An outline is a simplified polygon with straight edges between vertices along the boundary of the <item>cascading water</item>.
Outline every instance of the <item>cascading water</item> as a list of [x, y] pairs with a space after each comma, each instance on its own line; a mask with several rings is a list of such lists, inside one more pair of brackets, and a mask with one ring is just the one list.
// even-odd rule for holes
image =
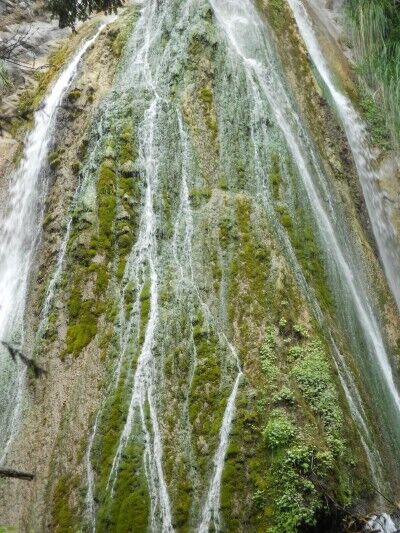
[[377, 245], [384, 267], [388, 282], [395, 298], [398, 307], [400, 310], [400, 272], [398, 266], [400, 262], [400, 252], [399, 237], [391, 220], [390, 206], [385, 203], [385, 195], [380, 185], [381, 173], [376, 157], [369, 146], [367, 128], [363, 123], [348, 97], [339, 89], [329, 68], [326, 60], [320, 48], [312, 22], [302, 1], [298, 0], [289, 0], [289, 4], [292, 10], [301, 34], [311, 58], [333, 101], [337, 113], [344, 128], [357, 169]]
[[[295, 381], [300, 357], [308, 358], [316, 349], [306, 335], [325, 336], [368, 459], [373, 484], [385, 490], [383, 449], [393, 463], [399, 457], [400, 402], [375, 304], [376, 296], [368, 285], [370, 278], [363, 266], [362, 248], [341, 209], [335, 187], [328, 178], [322, 158], [303, 122], [287, 86], [270, 31], [250, 0], [156, 0], [143, 3], [128, 41], [112, 89], [99, 108], [60, 252], [43, 306], [38, 336], [44, 334], [51, 305], [60, 292], [67, 338], [64, 364], [100, 364], [95, 355], [98, 348], [107, 369], [97, 412], [93, 416], [84, 462], [85, 512], [75, 518], [83, 531], [219, 531], [227, 529], [228, 515], [237, 513], [231, 531], [255, 522], [267, 506], [270, 469], [263, 431], [270, 411], [287, 412], [291, 423], [296, 401], [289, 397], [274, 399], [273, 378], [260, 351], [267, 327], [278, 340], [272, 349], [294, 348], [293, 361], [280, 361], [285, 368], [284, 382]], [[287, 218], [297, 221], [296, 201], [301, 204], [303, 222], [311, 227], [333, 302], [326, 304], [308, 277], [294, 244]], [[301, 419], [307, 418], [307, 434], [317, 431], [322, 461], [341, 461], [345, 453], [337, 432], [325, 439], [324, 415], [307, 396]], [[90, 341], [78, 350], [70, 339], [97, 320]], [[304, 328], [288, 332], [286, 316], [292, 303]], [[280, 193], [274, 192], [270, 175], [277, 160], [282, 176]], [[241, 487], [231, 500], [226, 496], [230, 478]], [[384, 443], [375, 451], [377, 426], [383, 427]], [[313, 375], [319, 392], [329, 386]], [[308, 449], [300, 427], [296, 438]], [[317, 489], [307, 478], [307, 495]], [[52, 334], [43, 339], [51, 350]], [[368, 395], [380, 399], [376, 406], [369, 401]], [[250, 510], [246, 518], [241, 516], [242, 507]], [[76, 300], [86, 314], [78, 315]], [[317, 326], [308, 317], [311, 309]]]
[[[48, 183], [43, 171], [47, 160], [48, 152], [54, 130], [58, 107], [75, 76], [82, 57], [95, 41], [106, 24], [102, 24], [96, 34], [83, 45], [63, 71], [46, 98], [40, 110], [35, 113], [33, 129], [26, 139], [22, 161], [18, 169], [11, 177], [7, 204], [4, 208], [1, 215], [0, 246], [0, 292], [1, 296], [0, 317], [0, 339], [21, 346], [24, 342], [24, 320], [26, 296], [32, 263], [39, 238]], [[0, 464], [4, 462], [17, 429], [22, 407], [25, 376], [25, 368], [18, 363], [14, 363], [2, 347], [0, 360], [2, 376], [0, 387], [1, 416], [0, 421], [1, 436], [0, 447], [1, 451]]]
[[400, 413], [400, 398], [394, 379], [383, 337], [369, 297], [357, 254], [353, 250], [352, 242], [345, 235], [346, 231], [338, 216], [331, 213], [330, 209], [323, 204], [327, 201], [331, 205], [330, 199], [324, 197], [329, 187], [323, 172], [318, 163], [318, 157], [313, 150], [313, 145], [301, 123], [289, 96], [279, 71], [279, 66], [274, 56], [274, 44], [269, 40], [267, 30], [250, 1], [243, 2], [211, 0], [218, 22], [225, 31], [232, 48], [232, 53], [238, 56], [245, 70], [249, 86], [249, 97], [255, 110], [263, 108], [262, 98], [269, 103], [275, 114], [276, 122], [281, 129], [300, 176], [321, 236], [321, 243], [334, 266], [333, 281], [337, 297], [347, 303], [341, 308], [342, 313], [349, 313], [345, 320], [360, 332], [363, 338], [360, 344], [354, 343], [354, 333], [349, 329], [350, 340], [353, 344], [358, 363], [363, 369], [363, 376], [369, 387], [381, 400], [384, 407], [380, 413], [385, 429], [390, 437], [393, 455], [398, 457], [400, 440], [398, 432]]
[[[125, 449], [133, 435], [139, 430], [144, 439], [143, 458], [151, 503], [150, 522], [151, 530], [172, 531], [172, 520], [169, 498], [164, 478], [162, 463], [162, 440], [158, 418], [156, 389], [159, 370], [155, 354], [160, 327], [160, 284], [165, 276], [165, 254], [172, 259], [182, 285], [177, 287], [180, 301], [187, 301], [191, 315], [195, 315], [195, 309], [200, 308], [206, 321], [212, 327], [218, 327], [216, 319], [201, 295], [192, 266], [193, 217], [189, 197], [190, 150], [179, 107], [172, 122], [170, 117], [164, 115], [165, 101], [164, 93], [168, 84], [159, 71], [167, 68], [176, 49], [170, 44], [155, 65], [157, 70], [153, 72], [154, 51], [150, 48], [161, 34], [160, 24], [168, 14], [168, 5], [159, 13], [154, 3], [144, 8], [129, 47], [136, 48], [134, 55], [119, 83], [125, 87], [132, 86], [138, 95], [139, 86], [149, 102], [144, 112], [139, 132], [140, 145], [138, 165], [145, 178], [144, 197], [137, 241], [128, 260], [123, 280], [122, 296], [128, 286], [135, 286], [137, 296], [132, 308], [132, 315], [125, 319], [125, 309], [121, 307], [119, 323], [120, 355], [116, 367], [115, 384], [120, 378], [131, 336], [139, 342], [137, 333], [142, 327], [134, 322], [140, 319], [141, 300], [144, 291], [149, 290], [149, 312], [142, 345], [136, 360], [134, 374], [128, 372], [129, 393], [130, 397], [126, 421], [122, 429], [109, 474], [106, 489], [112, 500], [117, 490], [118, 473]], [[173, 238], [161, 258], [156, 236], [159, 220], [156, 210], [160, 191], [160, 167], [164, 168], [167, 149], [160, 140], [165, 119], [176, 129], [181, 149], [176, 154], [182, 153], [180, 195], [179, 207], [174, 224]], [[214, 460], [214, 470], [202, 515], [202, 529], [207, 528], [210, 521], [219, 522], [219, 491], [225, 455], [235, 408], [235, 401], [242, 374], [235, 349], [228, 341], [224, 333], [218, 332], [220, 341], [229, 354], [233, 364], [237, 369], [237, 376], [232, 383], [232, 388], [227, 400]], [[96, 433], [101, 425], [96, 421], [88, 452], [88, 491], [87, 502], [92, 528], [96, 527], [94, 505], [93, 474], [90, 465], [90, 454], [95, 447]], [[196, 367], [196, 349], [192, 338], [193, 357], [189, 391]], [[181, 26], [188, 17], [192, 5], [189, 1], [182, 14]], [[183, 411], [183, 426], [188, 425], [188, 405]], [[187, 428], [183, 427], [182, 431], [187, 433]]]
[[388, 514], [385, 513], [380, 516], [374, 516], [369, 520], [365, 529], [366, 533], [370, 532], [379, 533], [395, 533], [398, 531], [398, 527], [393, 520]]
[[[369, 145], [367, 130], [349, 99], [338, 87], [335, 82], [326, 60], [319, 45], [317, 35], [311, 19], [304, 4], [301, 0], [288, 0], [302, 37], [312, 60], [333, 101], [337, 113], [344, 128], [357, 169], [373, 230], [388, 282], [397, 304], [400, 310], [400, 278], [398, 266], [400, 255], [398, 236], [390, 218], [391, 213], [387, 209], [384, 199], [384, 194], [379, 185], [380, 176], [379, 165]], [[397, 526], [390, 516], [383, 514], [370, 520], [366, 530], [380, 531], [389, 533], [397, 531]]]

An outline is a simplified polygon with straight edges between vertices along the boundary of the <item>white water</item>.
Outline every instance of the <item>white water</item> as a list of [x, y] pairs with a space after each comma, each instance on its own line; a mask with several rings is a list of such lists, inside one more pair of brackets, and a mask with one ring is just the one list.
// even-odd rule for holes
[[[194, 233], [192, 212], [190, 203], [188, 183], [189, 163], [189, 140], [184, 128], [181, 113], [178, 112], [179, 129], [182, 148], [182, 181], [180, 197], [180, 207], [176, 220], [172, 245], [174, 258], [179, 270], [181, 282], [194, 292], [208, 322], [216, 323], [206, 303], [202, 300], [199, 289], [195, 283], [192, 262], [193, 255], [192, 246], [192, 241]], [[218, 334], [222, 342], [226, 345], [238, 372], [227, 401], [218, 437], [219, 441], [213, 460], [213, 468], [209, 486], [201, 514], [201, 521], [198, 531], [202, 533], [208, 533], [212, 521], [215, 531], [219, 531], [221, 526], [220, 511], [220, 488], [226, 453], [228, 447], [231, 428], [235, 413], [235, 405], [241, 379], [243, 376], [238, 355], [234, 347], [227, 339], [225, 334]], [[189, 391], [196, 367], [196, 359], [192, 366], [188, 389]], [[182, 244], [179, 248], [179, 235], [181, 229], [183, 233]], [[186, 403], [188, 408], [189, 397], [187, 397]]]
[[[80, 60], [107, 24], [103, 23], [92, 38], [87, 40], [60, 75], [41, 107], [35, 114], [33, 128], [26, 138], [22, 161], [18, 169], [11, 177], [7, 203], [1, 215], [0, 228], [0, 339], [22, 346], [24, 341], [23, 324], [29, 277], [42, 223], [44, 206], [48, 183], [43, 171], [46, 165], [49, 147], [54, 130], [58, 107], [76, 75]], [[4, 461], [17, 431], [22, 408], [25, 371], [19, 364], [14, 368], [8, 354], [2, 350], [0, 363], [3, 376], [0, 385], [1, 420], [0, 424], [2, 449], [0, 459], [0, 465]]]
[[[136, 52], [131, 65], [141, 69], [133, 72], [149, 91], [152, 96], [151, 102], [144, 115], [144, 120], [139, 132], [140, 146], [140, 166], [146, 179], [145, 202], [139, 225], [139, 237], [127, 265], [126, 281], [137, 278], [139, 272], [144, 276], [148, 273], [150, 286], [150, 310], [143, 344], [137, 361], [126, 422], [122, 431], [112, 465], [107, 487], [113, 493], [123, 451], [131, 435], [136, 415], [139, 419], [139, 423], [144, 436], [144, 463], [151, 501], [150, 522], [152, 530], [156, 530], [158, 513], [161, 514], [163, 531], [172, 531], [172, 519], [169, 499], [162, 466], [162, 441], [156, 407], [156, 388], [155, 363], [153, 353], [156, 330], [159, 318], [159, 288], [156, 231], [156, 217], [154, 209], [154, 193], [157, 186], [158, 174], [157, 148], [156, 144], [158, 123], [157, 118], [161, 101], [157, 91], [157, 83], [153, 79], [148, 59], [149, 50], [152, 40], [152, 23], [158, 6], [154, 4], [149, 7], [148, 19], [143, 17], [143, 44]], [[147, 428], [146, 411], [147, 407], [149, 411], [151, 431]], [[128, 72], [125, 78], [130, 79]]]
[[37, 337], [40, 338], [44, 332], [47, 324], [50, 310], [60, 278], [62, 273], [63, 265], [71, 232], [72, 224], [72, 216], [68, 221], [66, 231], [60, 247], [55, 270], [48, 287], [44, 303], [42, 308], [40, 321], [37, 332]]
[[302, 1], [298, 0], [287, 0], [292, 10], [302, 37], [313, 62], [329, 92], [332, 98], [337, 112], [345, 131], [357, 169], [373, 230], [375, 238], [389, 284], [395, 298], [398, 307], [400, 310], [400, 249], [398, 236], [385, 206], [384, 192], [380, 188], [380, 175], [376, 159], [369, 145], [366, 127], [349, 99], [338, 87], [321, 50], [313, 24]]
[[379, 516], [374, 516], [369, 520], [365, 529], [366, 533], [370, 532], [379, 533], [395, 533], [399, 531], [399, 527], [388, 514], [385, 513]]
[[[155, 400], [156, 385], [153, 352], [156, 328], [158, 320], [159, 304], [157, 262], [156, 223], [153, 203], [154, 183], [157, 179], [157, 162], [153, 152], [155, 128], [159, 99], [156, 95], [146, 114], [142, 132], [143, 143], [141, 156], [147, 179], [145, 205], [140, 226], [140, 235], [137, 247], [139, 264], [147, 266], [150, 276], [150, 314], [147, 325], [144, 342], [138, 359], [127, 417], [113, 462], [109, 478], [113, 490], [117, 470], [120, 463], [122, 454], [133, 429], [134, 417], [138, 412], [142, 429], [145, 436], [145, 463], [152, 504], [151, 509], [151, 529], [156, 530], [156, 511], [159, 507], [162, 517], [164, 531], [172, 531], [172, 520], [169, 499], [162, 467], [162, 450], [160, 430], [156, 411]], [[146, 404], [149, 408], [152, 434], [148, 430], [146, 420]]]

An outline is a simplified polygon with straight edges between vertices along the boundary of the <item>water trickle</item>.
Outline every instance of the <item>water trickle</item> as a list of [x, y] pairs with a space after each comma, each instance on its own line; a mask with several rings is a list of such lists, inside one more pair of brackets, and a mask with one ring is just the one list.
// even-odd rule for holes
[[[95, 41], [107, 23], [103, 23], [93, 37], [86, 41], [63, 71], [47, 96], [42, 106], [34, 115], [34, 125], [25, 142], [22, 161], [19, 167], [11, 177], [7, 202], [1, 214], [0, 231], [0, 292], [1, 296], [0, 317], [0, 339], [22, 346], [24, 342], [24, 324], [25, 304], [29, 278], [36, 248], [39, 241], [48, 182], [44, 171], [47, 160], [48, 152], [56, 121], [58, 107], [75, 76], [82, 57]], [[25, 377], [25, 368], [19, 364], [14, 365], [2, 348], [0, 358], [2, 378], [0, 385], [0, 403], [2, 407], [0, 417], [0, 447], [1, 451], [0, 464], [4, 462], [17, 431], [22, 408]]]
[[[138, 140], [138, 159], [135, 163], [142, 185], [136, 241], [128, 258], [122, 281], [115, 282], [119, 311], [114, 327], [117, 349], [115, 366], [105, 393], [106, 399], [123, 389], [123, 419], [116, 433], [114, 446], [104, 465], [97, 461], [96, 452], [101, 448], [104, 402], [95, 420], [86, 457], [88, 517], [93, 531], [103, 526], [97, 521], [114, 516], [119, 504], [123, 474], [133, 467], [128, 459], [131, 443], [140, 443], [140, 460], [135, 455], [136, 470], [130, 474], [137, 477], [144, 470], [150, 505], [147, 525], [151, 531], [173, 531], [174, 525], [175, 463], [182, 454], [193, 489], [189, 521], [193, 529], [203, 532], [224, 527], [220, 504], [222, 476], [242, 375], [241, 364], [235, 347], [231, 344], [232, 332], [220, 294], [215, 298], [205, 273], [202, 224], [212, 208], [192, 208], [193, 193], [201, 182], [190, 112], [185, 107], [193, 80], [186, 80], [189, 51], [195, 48], [191, 39], [202, 26], [194, 16], [199, 12], [197, 2], [187, 1], [177, 9], [178, 1], [167, 0], [161, 4], [150, 2], [145, 4], [128, 44], [119, 77], [106, 106], [110, 124], [118, 111], [123, 93], [131, 96], [130, 109], [122, 113], [130, 117]], [[268, 182], [271, 153], [276, 149], [291, 161], [307, 209], [315, 222], [319, 242], [331, 264], [330, 281], [337, 300], [338, 316], [358, 337], [349, 341], [354, 357], [366, 358], [360, 366], [363, 377], [391, 405], [396, 407], [398, 400], [380, 328], [370, 301], [358, 251], [351, 238], [312, 140], [302, 122], [287, 88], [276, 57], [271, 37], [250, 1], [210, 0], [217, 22], [216, 31], [224, 56], [222, 72], [215, 84], [215, 98], [220, 129], [218, 138], [220, 162], [228, 176], [235, 157], [228, 136], [233, 123], [228, 118], [232, 87], [229, 82], [228, 96], [218, 83], [223, 78], [234, 81], [249, 110], [250, 123], [243, 124], [240, 134], [245, 138], [241, 159], [249, 161], [249, 177], [241, 192], [266, 210], [297, 281], [331, 343], [336, 365], [353, 415], [360, 429], [361, 436], [377, 486], [381, 477], [380, 455], [375, 452], [363, 404], [364, 400], [348, 364], [337, 347], [316, 298], [312, 297], [288, 237], [278, 218]], [[202, 363], [195, 342], [195, 325], [202, 320], [200, 336], [215, 336], [222, 377], [216, 394], [223, 395], [223, 408], [217, 430], [211, 438], [211, 454], [203, 473], [199, 473], [190, 414], [193, 388]], [[181, 353], [187, 358], [184, 378], [180, 374], [179, 393], [165, 390], [174, 383], [166, 374], [168, 351]], [[127, 313], [124, 296], [132, 290], [133, 300]], [[389, 429], [393, 420], [390, 416], [383, 421]], [[167, 402], [179, 398], [170, 411]], [[97, 175], [93, 164], [87, 175]], [[174, 358], [174, 370], [182, 371]], [[207, 22], [214, 27], [214, 20], [208, 16]], [[144, 317], [143, 299], [148, 308]], [[219, 248], [219, 265], [223, 254]], [[171, 417], [179, 421], [171, 425]]]
[[220, 504], [220, 496], [222, 475], [225, 462], [225, 458], [229, 442], [231, 428], [235, 412], [235, 405], [241, 379], [243, 374], [240, 368], [240, 364], [238, 356], [234, 347], [228, 342], [229, 349], [238, 369], [238, 373], [227, 402], [219, 434], [219, 444], [213, 460], [214, 468], [205, 503], [202, 512], [202, 517], [199, 529], [199, 533], [207, 533], [212, 523], [216, 532], [221, 531]]

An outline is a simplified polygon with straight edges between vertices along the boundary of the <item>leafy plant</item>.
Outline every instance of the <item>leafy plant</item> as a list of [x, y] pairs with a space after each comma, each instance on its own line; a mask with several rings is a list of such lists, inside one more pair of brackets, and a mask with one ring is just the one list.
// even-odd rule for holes
[[288, 444], [292, 440], [295, 435], [295, 427], [284, 409], [276, 409], [271, 412], [270, 418], [265, 429], [264, 428], [263, 434], [268, 446], [271, 448], [279, 448]]

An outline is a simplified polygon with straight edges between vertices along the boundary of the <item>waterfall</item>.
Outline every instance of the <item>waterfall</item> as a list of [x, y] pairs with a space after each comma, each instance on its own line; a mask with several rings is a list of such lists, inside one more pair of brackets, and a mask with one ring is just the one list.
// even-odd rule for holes
[[[44, 333], [51, 307], [59, 291], [65, 304], [72, 290], [59, 282], [63, 273], [68, 281], [79, 279], [72, 289], [82, 291], [80, 303], [96, 301], [97, 333], [81, 356], [105, 370], [97, 412], [90, 414], [91, 426], [85, 440], [83, 484], [70, 491], [86, 490], [84, 513], [77, 512], [76, 522], [83, 531], [220, 531], [227, 530], [226, 478], [249, 461], [267, 478], [270, 464], [262, 426], [276, 405], [292, 417], [295, 407], [273, 401], [272, 375], [264, 371], [260, 351], [266, 327], [277, 330], [293, 295], [293, 306], [315, 336], [329, 347], [337, 374], [360, 436], [353, 448], [363, 446], [372, 481], [384, 494], [388, 469], [400, 456], [400, 400], [368, 270], [363, 264], [363, 239], [358, 239], [338, 200], [338, 194], [325, 169], [323, 158], [302, 119], [284, 75], [270, 27], [261, 18], [251, 0], [156, 0], [142, 2], [109, 94], [103, 100], [91, 127], [88, 149], [42, 309], [37, 337]], [[3, 338], [21, 344], [26, 290], [40, 228], [47, 186], [44, 171], [48, 147], [54, 129], [56, 110], [75, 74], [81, 57], [101, 30], [78, 52], [36, 116], [35, 126], [26, 143], [24, 162], [13, 178], [11, 202], [1, 235], [0, 279], [9, 289], [9, 317]], [[333, 303], [326, 304], [306, 274], [287, 225], [282, 221], [282, 204], [297, 224], [294, 197], [299, 197], [305, 220], [310, 224]], [[101, 194], [116, 200], [114, 218], [110, 224], [110, 253], [99, 246]], [[19, 396], [4, 425], [19, 417], [23, 391], [24, 369], [17, 368], [2, 395], [13, 388]], [[307, 432], [318, 432], [318, 445], [325, 446], [324, 424], [305, 397]], [[263, 255], [254, 272], [245, 272], [247, 239], [257, 241]], [[308, 339], [293, 328], [291, 335], [275, 334], [286, 348], [309, 349]], [[285, 198], [274, 196], [271, 173], [276, 155], [284, 178]], [[246, 416], [261, 449], [237, 436]], [[71, 256], [83, 242], [92, 248], [81, 264], [74, 265]], [[282, 269], [286, 293], [268, 284], [274, 270]], [[326, 464], [345, 453], [326, 439]], [[98, 292], [92, 287], [101, 267], [107, 274], [106, 288]], [[284, 379], [299, 388], [291, 374], [297, 364], [287, 358]], [[75, 325], [68, 303], [59, 315], [68, 327]], [[275, 289], [286, 303], [271, 298], [253, 302], [259, 292], [273, 294]], [[113, 176], [105, 194], [99, 186], [104, 169]], [[246, 489], [268, 498], [253, 480], [245, 479]], [[389, 532], [393, 521], [384, 515], [371, 519], [371, 529], [384, 517]], [[251, 284], [261, 269], [261, 282], [255, 289]], [[249, 205], [248, 223], [239, 211]], [[308, 448], [299, 428], [298, 442]], [[259, 250], [250, 246], [251, 261]], [[267, 258], [269, 247], [277, 265]], [[317, 490], [307, 477], [309, 492]], [[255, 341], [241, 338], [254, 332]], [[23, 265], [23, 275], [15, 270], [15, 265]], [[67, 355], [63, 365], [75, 364]], [[383, 445], [375, 445], [378, 431]]]
[[[76, 75], [81, 59], [107, 24], [103, 22], [94, 36], [86, 41], [64, 69], [46, 97], [41, 108], [34, 114], [34, 127], [25, 140], [22, 162], [10, 178], [7, 204], [2, 210], [0, 224], [0, 292], [1, 296], [0, 315], [0, 339], [20, 346], [24, 345], [24, 325], [25, 305], [30, 273], [36, 248], [39, 241], [48, 182], [45, 170], [48, 153], [55, 127], [58, 107]], [[1, 347], [0, 364], [2, 375], [0, 386], [0, 403], [2, 407], [0, 416], [1, 444], [0, 465], [4, 462], [17, 431], [22, 409], [26, 370], [22, 364], [12, 362], [7, 352]]]
[[374, 516], [370, 519], [369, 519], [365, 529], [366, 533], [370, 532], [379, 533], [396, 533], [398, 530], [398, 526], [399, 524], [397, 519], [397, 525], [395, 522], [387, 513], [384, 513], [380, 516]]
[[357, 170], [374, 234], [389, 285], [392, 291], [398, 307], [400, 310], [400, 271], [398, 267], [400, 263], [400, 250], [399, 237], [391, 221], [390, 213], [385, 204], [385, 197], [380, 185], [381, 173], [376, 157], [369, 145], [367, 130], [350, 100], [340, 89], [337, 85], [320, 48], [312, 22], [302, 1], [298, 0], [288, 0], [297, 24], [310, 56], [334, 103], [335, 108], [345, 131]]
[[[276, 124], [280, 127], [300, 178], [322, 241], [333, 270], [332, 287], [340, 303], [342, 320], [350, 326], [349, 335], [358, 364], [363, 370], [363, 378], [379, 399], [383, 408], [379, 409], [380, 423], [384, 425], [395, 458], [399, 453], [399, 443], [400, 397], [395, 382], [379, 323], [371, 303], [360, 260], [337, 212], [337, 208], [333, 211], [333, 194], [330, 190], [329, 183], [319, 163], [311, 138], [303, 126], [281, 75], [281, 69], [274, 53], [274, 45], [264, 24], [250, 1], [228, 1], [210, 0], [219, 24], [225, 33], [234, 57], [243, 65], [249, 87], [249, 98], [259, 123], [262, 119], [262, 111], [267, 101], [275, 116]], [[355, 329], [362, 335], [362, 343], [358, 344], [354, 336]], [[263, 149], [261, 142], [254, 151]]]

